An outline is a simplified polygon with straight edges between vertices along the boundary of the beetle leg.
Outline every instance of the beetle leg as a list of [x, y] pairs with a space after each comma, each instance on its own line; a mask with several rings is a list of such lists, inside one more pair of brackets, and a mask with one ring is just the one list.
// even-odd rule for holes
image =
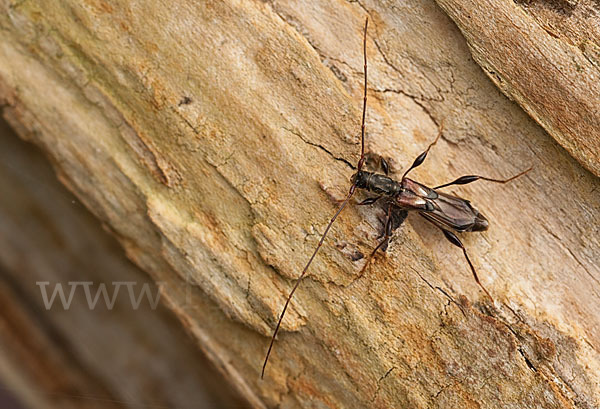
[[494, 303], [494, 300], [490, 294], [487, 290], [481, 283], [478, 276], [476, 271], [472, 263], [464, 246], [458, 237], [454, 233], [439, 226], [435, 223], [428, 219], [424, 217], [427, 220], [433, 224], [441, 230], [449, 241], [456, 246], [461, 248], [466, 259], [472, 272], [474, 278], [477, 283], [493, 303]]
[[444, 125], [443, 120], [440, 126], [439, 131], [434, 141], [428, 146], [426, 150], [419, 155], [414, 161], [410, 168], [406, 171], [402, 177], [402, 181], [404, 179], [411, 170], [421, 165], [424, 161], [425, 160], [428, 153], [432, 146], [436, 144], [443, 132]]
[[377, 197], [367, 198], [359, 203], [357, 204], [360, 206], [369, 205], [373, 204], [382, 197], [380, 196]]
[[396, 211], [392, 211], [391, 218], [392, 216], [392, 224], [391, 228], [392, 232], [400, 227], [408, 215], [408, 211], [407, 210], [396, 207]]
[[361, 278], [366, 269], [370, 264], [373, 258], [378, 250], [386, 251], [388, 246], [390, 237], [393, 231], [394, 223], [394, 218], [392, 215], [392, 203], [389, 204], [387, 213], [384, 225], [384, 233], [383, 238], [378, 244], [368, 257], [357, 278]]
[[452, 185], [464, 185], [479, 180], [483, 180], [498, 183], [504, 184], [509, 182], [527, 173], [533, 169], [533, 166], [524, 171], [511, 177], [507, 179], [495, 179], [482, 176], [474, 175], [469, 175], [463, 176], [451, 182], [436, 187], [433, 189], [438, 189]]
[[450, 242], [456, 246], [460, 247], [463, 251], [465, 257], [469, 265], [475, 280], [480, 287], [490, 299], [493, 303], [494, 301], [487, 289], [482, 285], [479, 279], [476, 271], [469, 257], [465, 247], [459, 239], [454, 233], [444, 229], [441, 229], [446, 237]]
[[382, 157], [380, 159], [380, 164], [381, 168], [386, 176], [390, 175], [389, 174], [389, 165], [387, 161]]

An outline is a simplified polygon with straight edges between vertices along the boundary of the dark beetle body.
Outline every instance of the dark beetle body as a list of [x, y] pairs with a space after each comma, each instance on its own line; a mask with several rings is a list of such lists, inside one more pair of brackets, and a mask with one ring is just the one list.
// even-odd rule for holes
[[[403, 175], [400, 182], [387, 177], [389, 167], [386, 161], [381, 157], [381, 166], [385, 175], [362, 170], [366, 160], [365, 149], [365, 120], [367, 100], [367, 18], [365, 22], [363, 40], [364, 74], [363, 105], [361, 127], [361, 155], [356, 167], [357, 171], [352, 177], [352, 184], [345, 199], [341, 203], [337, 211], [330, 220], [316, 247], [287, 298], [281, 314], [275, 327], [264, 361], [261, 374], [262, 379], [277, 334], [286, 311], [293, 295], [325, 240], [328, 233], [334, 222], [349, 202], [357, 189], [363, 189], [375, 193], [375, 197], [368, 198], [359, 204], [365, 205], [374, 203], [380, 199], [386, 202], [387, 214], [384, 223], [383, 239], [375, 248], [365, 264], [365, 268], [378, 250], [386, 250], [393, 231], [400, 227], [410, 211], [415, 211], [442, 231], [445, 237], [454, 245], [461, 248], [475, 280], [493, 303], [492, 297], [481, 283], [464, 246], [457, 235], [452, 230], [458, 232], [481, 231], [488, 230], [488, 220], [465, 199], [438, 191], [438, 189], [453, 185], [462, 185], [481, 180], [504, 184], [529, 172], [531, 168], [504, 180], [475, 175], [465, 175], [451, 182], [432, 188], [426, 186], [406, 177], [409, 172], [422, 164], [432, 146], [436, 144], [442, 133], [443, 123], [440, 127], [437, 137], [414, 161], [410, 167]], [[446, 294], [441, 288], [436, 287]]]
[[400, 183], [384, 175], [366, 171], [359, 171], [352, 177], [356, 187], [367, 190], [381, 196], [387, 197], [397, 210], [418, 211], [422, 216], [443, 229], [449, 229], [460, 232], [475, 231], [485, 231], [488, 227], [488, 220], [466, 200], [456, 196], [437, 191], [413, 180], [405, 177]]
[[366, 171], [359, 171], [352, 177], [352, 181], [355, 183], [357, 188], [365, 189], [376, 194], [391, 197], [395, 196], [401, 193], [403, 189], [401, 184], [384, 175]]

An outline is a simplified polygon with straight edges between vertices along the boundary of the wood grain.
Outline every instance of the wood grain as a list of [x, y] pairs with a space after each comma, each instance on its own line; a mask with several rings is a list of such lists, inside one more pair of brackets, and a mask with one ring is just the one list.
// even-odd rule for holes
[[[101, 227], [96, 219], [56, 179], [49, 164], [35, 147], [18, 139], [5, 122], [0, 121], [0, 372], [4, 386], [30, 408], [64, 409], [68, 408], [131, 409], [148, 408], [204, 408], [243, 407], [247, 405], [211, 364], [181, 327], [175, 316], [162, 305], [153, 303], [160, 300], [160, 287], [129, 261], [116, 241]], [[57, 286], [63, 286], [66, 303], [51, 295]], [[44, 282], [48, 296], [45, 301], [39, 284]], [[104, 285], [109, 301], [98, 293]], [[132, 284], [132, 297], [123, 283]], [[88, 283], [89, 299], [85, 294], [83, 283]], [[77, 283], [71, 299], [71, 283]], [[150, 298], [143, 296], [144, 285]]]
[[473, 56], [491, 80], [509, 97], [514, 100], [572, 155], [596, 176], [600, 176], [600, 68], [600, 4], [596, 1], [543, 0], [495, 1], [472, 2], [457, 0], [440, 0], [436, 1], [456, 23], [467, 40]]
[[[600, 269], [598, 178], [583, 168], [517, 105], [502, 95], [474, 61], [462, 33], [433, 1], [227, 1], [179, 2], [170, 8], [157, 1], [132, 2], [76, 1], [14, 3], [2, 0], [7, 15], [0, 17], [0, 93], [6, 101], [5, 116], [51, 156], [63, 181], [113, 232], [133, 260], [157, 281], [165, 282], [165, 299], [212, 359], [255, 407], [422, 408], [594, 408], [600, 403]], [[468, 173], [505, 178], [533, 164], [535, 171], [505, 187], [481, 183], [451, 190], [468, 198], [492, 221], [490, 231], [464, 236], [464, 242], [496, 304], [492, 306], [476, 286], [461, 253], [422, 220], [410, 216], [389, 249], [359, 278], [365, 255], [374, 248], [380, 229], [380, 209], [352, 207], [343, 213], [298, 292], [286, 318], [264, 381], [258, 376], [271, 331], [290, 288], [347, 188], [357, 159], [362, 77], [361, 32], [366, 14], [371, 20], [368, 42], [369, 65], [368, 151], [388, 157], [397, 176], [432, 139], [444, 120], [445, 134], [414, 177], [433, 186]]]

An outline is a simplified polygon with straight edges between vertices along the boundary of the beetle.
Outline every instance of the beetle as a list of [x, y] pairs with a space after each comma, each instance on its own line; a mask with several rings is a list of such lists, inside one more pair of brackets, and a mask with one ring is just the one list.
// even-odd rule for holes
[[376, 196], [365, 199], [358, 205], [369, 205], [381, 200], [385, 202], [387, 209], [384, 224], [383, 238], [374, 249], [365, 263], [365, 268], [377, 251], [386, 249], [393, 231], [399, 227], [411, 211], [416, 212], [442, 231], [445, 237], [454, 245], [461, 248], [477, 283], [493, 303], [493, 298], [481, 283], [465, 248], [456, 233], [483, 231], [487, 230], [489, 225], [488, 220], [468, 200], [438, 190], [453, 185], [463, 185], [482, 180], [505, 184], [531, 171], [531, 167], [507, 179], [497, 179], [476, 175], [465, 175], [451, 182], [431, 188], [407, 177], [410, 171], [421, 165], [425, 160], [429, 151], [438, 141], [443, 131], [443, 123], [435, 139], [413, 162], [399, 182], [389, 177], [389, 165], [382, 157], [380, 163], [384, 173], [379, 173], [363, 170], [366, 161], [365, 148], [365, 123], [367, 99], [367, 63], [366, 44], [368, 21], [368, 16], [365, 21], [363, 36], [364, 82], [361, 128], [361, 154], [355, 172], [350, 179], [351, 183], [349, 191], [334, 215], [330, 220], [317, 245], [288, 296], [272, 336], [264, 361], [261, 374], [262, 380], [279, 329], [292, 297], [322, 245], [335, 220], [347, 205], [358, 188], [375, 194]]

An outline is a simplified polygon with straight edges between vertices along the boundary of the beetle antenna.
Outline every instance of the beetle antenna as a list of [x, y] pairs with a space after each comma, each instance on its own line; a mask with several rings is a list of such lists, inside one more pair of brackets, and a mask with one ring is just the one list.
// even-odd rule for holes
[[363, 37], [363, 49], [364, 71], [364, 82], [363, 101], [363, 105], [361, 127], [361, 156], [357, 168], [357, 172], [361, 171], [363, 165], [365, 160], [365, 120], [366, 116], [367, 94], [367, 53], [366, 48], [367, 38], [368, 16], [366, 16]]
[[[356, 189], [356, 182], [353, 182], [347, 195], [335, 214], [331, 219], [324, 232], [318, 244], [288, 296], [285, 304], [274, 331], [262, 368], [261, 375], [261, 379], [263, 379], [268, 360], [274, 344], [275, 339], [292, 297], [299, 285], [301, 281], [305, 276], [312, 262], [322, 245], [328, 233], [334, 222], [350, 200]], [[365, 125], [367, 94], [367, 64], [366, 43], [368, 20], [368, 15], [365, 21], [363, 40], [364, 74], [364, 92], [362, 116], [361, 129], [361, 154], [357, 168], [357, 173], [360, 172], [365, 160]]]
[[291, 299], [294, 293], [298, 287], [301, 281], [305, 276], [308, 269], [324, 241], [326, 236], [335, 220], [349, 201], [355, 189], [355, 185], [353, 184], [346, 198], [330, 221], [313, 253], [291, 291], [287, 298], [286, 302], [276, 326], [264, 361], [261, 374], [261, 379], [263, 378], [266, 366], [277, 334], [280, 328], [281, 323], [285, 314]]

